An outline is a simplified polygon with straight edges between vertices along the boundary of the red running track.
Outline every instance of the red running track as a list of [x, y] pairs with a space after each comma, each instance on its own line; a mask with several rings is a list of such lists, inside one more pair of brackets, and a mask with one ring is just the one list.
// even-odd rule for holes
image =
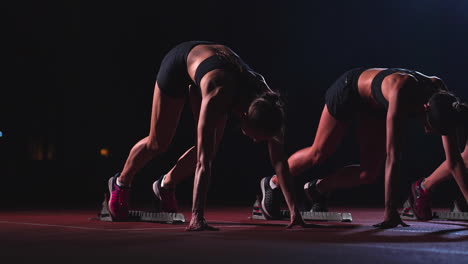
[[[381, 221], [383, 209], [355, 208], [341, 209], [336, 207], [331, 211], [345, 211], [353, 213], [353, 223], [312, 222], [318, 225], [314, 228], [286, 230], [287, 221], [266, 221], [250, 220], [251, 207], [227, 207], [225, 208], [208, 208], [207, 221], [222, 229], [216, 232], [184, 232], [186, 224], [174, 225], [139, 222], [101, 222], [95, 219], [97, 211], [93, 210], [47, 211], [20, 211], [0, 212], [0, 263], [189, 263], [369, 263], [468, 263], [468, 222], [427, 222], [407, 221], [412, 226], [383, 230], [374, 229], [371, 225]], [[185, 216], [189, 221], [190, 214], [184, 209]]]

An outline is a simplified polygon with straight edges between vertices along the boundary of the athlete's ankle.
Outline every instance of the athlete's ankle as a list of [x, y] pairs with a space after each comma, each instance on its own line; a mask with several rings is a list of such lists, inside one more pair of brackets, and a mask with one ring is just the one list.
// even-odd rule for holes
[[273, 175], [269, 182], [271, 188], [274, 189], [278, 188], [279, 186], [278, 181], [276, 175]]
[[422, 189], [426, 191], [430, 191], [432, 187], [432, 183], [431, 185], [430, 182], [427, 181], [427, 178], [426, 178], [422, 180], [420, 185]]
[[271, 179], [271, 180], [275, 185], [279, 186], [279, 183], [276, 175], [273, 175]]
[[117, 186], [122, 187], [130, 187], [130, 182], [129, 184], [126, 180], [125, 182], [125, 179], [122, 179], [122, 176], [118, 176], [120, 177], [117, 177], [116, 182]]
[[175, 183], [171, 181], [171, 177], [167, 176], [169, 175], [167, 173], [166, 176], [165, 174], [161, 180], [161, 188], [165, 189], [169, 189], [174, 188], [176, 184]]

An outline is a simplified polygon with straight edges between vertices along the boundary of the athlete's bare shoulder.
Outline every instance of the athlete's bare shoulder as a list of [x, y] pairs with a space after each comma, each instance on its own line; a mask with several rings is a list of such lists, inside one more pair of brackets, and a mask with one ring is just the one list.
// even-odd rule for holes
[[362, 72], [359, 78], [358, 83], [359, 90], [361, 95], [365, 95], [370, 94], [370, 90], [371, 84], [376, 75], [383, 70], [387, 69], [385, 68], [369, 68]]

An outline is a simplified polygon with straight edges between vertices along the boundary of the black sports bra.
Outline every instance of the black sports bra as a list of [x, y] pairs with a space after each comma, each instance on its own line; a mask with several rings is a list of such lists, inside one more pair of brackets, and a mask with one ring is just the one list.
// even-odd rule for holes
[[416, 78], [418, 85], [424, 85], [428, 82], [431, 82], [431, 80], [423, 75], [416, 71], [400, 68], [391, 68], [383, 70], [376, 75], [372, 81], [371, 86], [371, 90], [373, 98], [380, 104], [388, 108], [388, 102], [385, 98], [382, 92], [382, 84], [383, 80], [385, 77], [394, 73], [400, 72], [410, 74], [414, 76]]
[[195, 85], [200, 86], [201, 79], [209, 72], [216, 69], [220, 69], [232, 71], [239, 71], [238, 67], [236, 67], [233, 63], [228, 61], [220, 56], [216, 55], [214, 55], [207, 58], [200, 63], [196, 70], [195, 75]]
[[250, 93], [245, 90], [254, 89], [256, 88], [252, 86], [252, 80], [253, 76], [252, 74], [253, 70], [239, 57], [233, 59], [239, 61], [232, 61], [229, 59], [224, 57], [224, 55], [220, 55], [216, 54], [207, 58], [200, 63], [195, 72], [195, 84], [200, 88], [200, 83], [203, 77], [209, 72], [216, 69], [221, 69], [229, 71], [235, 74], [236, 81], [237, 87], [236, 93], [236, 97], [233, 104], [235, 104], [240, 101], [240, 97], [245, 96]]

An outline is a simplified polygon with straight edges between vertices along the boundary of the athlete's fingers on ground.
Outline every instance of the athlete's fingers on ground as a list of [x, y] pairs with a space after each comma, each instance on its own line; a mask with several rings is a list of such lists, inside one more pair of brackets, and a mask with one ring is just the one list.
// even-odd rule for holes
[[381, 229], [385, 229], [397, 227], [397, 226], [402, 225], [404, 227], [409, 227], [409, 225], [400, 220], [398, 221], [384, 221], [380, 223], [374, 225], [372, 226]]
[[287, 227], [287, 229], [293, 228], [293, 227], [297, 226], [301, 227], [305, 225], [305, 222], [301, 219], [303, 218], [292, 218], [290, 222]]
[[205, 230], [210, 231], [218, 231], [221, 229], [208, 225], [206, 225], [205, 228]]
[[372, 226], [380, 229], [385, 229], [393, 227], [396, 227], [394, 226], [390, 226], [389, 222], [383, 221], [385, 222], [377, 223], [379, 224], [375, 224]]
[[404, 223], [406, 222], [401, 221], [401, 223], [400, 224], [404, 227], [408, 227], [411, 225]]
[[206, 224], [202, 225], [191, 225], [186, 228], [186, 231], [219, 231], [219, 228], [214, 227]]
[[306, 223], [299, 224], [295, 223], [290, 223], [287, 227], [287, 229], [292, 229], [309, 228], [318, 228], [322, 227], [322, 226], [314, 224]]

